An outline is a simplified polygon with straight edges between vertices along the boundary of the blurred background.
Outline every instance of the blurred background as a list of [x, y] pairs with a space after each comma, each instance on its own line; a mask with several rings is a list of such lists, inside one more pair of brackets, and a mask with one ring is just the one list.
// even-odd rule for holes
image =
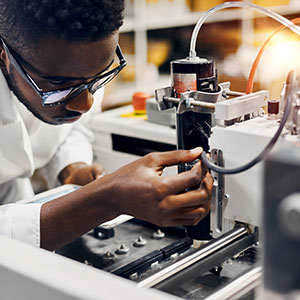
[[[103, 111], [111, 108], [130, 103], [133, 92], [143, 92], [153, 95], [155, 89], [166, 86], [170, 86], [170, 61], [188, 56], [192, 31], [201, 14], [212, 7], [227, 1], [217, 0], [127, 0], [126, 5], [124, 25], [121, 27], [120, 44], [129, 65], [105, 88], [105, 96], [101, 106]], [[213, 58], [218, 70], [219, 82], [231, 81], [232, 90], [244, 92], [251, 67], [260, 48], [265, 40], [280, 24], [273, 20], [249, 9], [234, 8], [222, 10], [210, 16], [199, 32], [196, 49], [198, 57]], [[254, 91], [267, 88], [270, 92], [270, 98], [279, 98], [282, 85], [290, 69], [300, 69], [300, 37], [286, 29], [274, 37], [264, 53], [255, 78]], [[300, 16], [300, 0], [242, 0], [266, 7], [290, 19]]]

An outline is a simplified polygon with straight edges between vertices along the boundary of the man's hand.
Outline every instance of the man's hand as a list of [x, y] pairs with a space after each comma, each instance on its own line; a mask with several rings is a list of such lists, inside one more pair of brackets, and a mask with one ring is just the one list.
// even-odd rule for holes
[[[41, 211], [41, 247], [52, 250], [56, 249], [102, 223], [112, 219], [121, 214], [128, 214], [161, 226], [186, 225], [193, 225], [198, 223], [209, 211], [213, 180], [200, 160], [190, 171], [171, 176], [161, 176], [165, 167], [193, 161], [200, 156], [202, 149], [197, 148], [192, 150], [183, 150], [160, 153], [151, 153], [140, 159], [121, 168], [113, 173], [93, 181], [101, 171], [93, 171], [94, 167], [83, 164], [74, 166], [65, 173], [66, 177], [62, 179], [64, 183], [75, 183], [83, 184], [89, 181], [92, 182], [73, 192], [43, 204]], [[185, 190], [200, 185], [200, 189], [185, 192]], [[82, 182], [80, 173], [85, 178]], [[83, 175], [87, 173], [91, 176]]]
[[[156, 224], [160, 226], [189, 225], [195, 225], [209, 213], [213, 181], [212, 177], [205, 167], [200, 161], [189, 171], [172, 176], [161, 176], [165, 167], [193, 161], [200, 156], [202, 149], [197, 148], [192, 150], [182, 150], [160, 153], [152, 153], [134, 162], [123, 167], [110, 175], [106, 176], [112, 185], [111, 192], [111, 197], [113, 205], [119, 214], [125, 213], [133, 216]], [[194, 187], [200, 184], [200, 189], [185, 192], [186, 189]], [[99, 185], [106, 180], [99, 180]]]
[[101, 165], [97, 164], [87, 165], [86, 163], [82, 163], [78, 162], [80, 163], [75, 163], [71, 164], [63, 169], [59, 175], [59, 179], [62, 184], [68, 184], [85, 185], [102, 176], [106, 173], [104, 169]]

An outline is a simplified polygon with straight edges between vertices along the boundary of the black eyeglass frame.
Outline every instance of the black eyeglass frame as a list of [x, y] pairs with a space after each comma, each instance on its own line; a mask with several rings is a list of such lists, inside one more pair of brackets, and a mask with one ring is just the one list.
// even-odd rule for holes
[[[81, 84], [71, 87], [45, 92], [40, 88], [38, 86], [32, 78], [24, 69], [13, 54], [9, 47], [1, 37], [0, 39], [11, 63], [22, 77], [33, 89], [37, 94], [41, 97], [43, 106], [54, 106], [65, 103], [81, 93], [83, 90], [88, 89], [90, 93], [94, 94], [95, 92], [113, 79], [127, 64], [122, 52], [120, 47], [118, 43], [116, 50], [116, 54], [119, 60], [119, 65], [111, 70], [106, 72], [93, 80], [89, 83], [85, 83]], [[46, 101], [51, 95], [65, 91], [67, 91], [70, 90], [70, 92], [60, 100], [52, 103], [46, 103]], [[101, 84], [94, 87], [97, 82], [105, 77], [109, 77], [104, 81]]]

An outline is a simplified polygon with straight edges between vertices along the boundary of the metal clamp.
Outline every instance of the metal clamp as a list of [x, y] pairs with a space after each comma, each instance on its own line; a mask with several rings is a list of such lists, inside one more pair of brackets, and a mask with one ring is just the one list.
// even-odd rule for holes
[[172, 97], [172, 88], [168, 87], [162, 88], [155, 91], [156, 100], [158, 104], [160, 110], [165, 110], [184, 103], [187, 108], [191, 108], [193, 107], [206, 109], [213, 110], [215, 109], [215, 103], [220, 100], [223, 94], [223, 88], [220, 84], [218, 87], [218, 91], [216, 92], [191, 91], [186, 91], [188, 92], [181, 93], [180, 98]]
[[[225, 183], [224, 174], [220, 174], [216, 172], [212, 171], [212, 175], [214, 179], [213, 192], [212, 198], [211, 219], [211, 228], [214, 236], [218, 235], [222, 233], [223, 227], [224, 209], [225, 187]], [[223, 154], [222, 150], [216, 149], [212, 149], [211, 154], [211, 159], [214, 164], [218, 166], [224, 167], [224, 163]]]

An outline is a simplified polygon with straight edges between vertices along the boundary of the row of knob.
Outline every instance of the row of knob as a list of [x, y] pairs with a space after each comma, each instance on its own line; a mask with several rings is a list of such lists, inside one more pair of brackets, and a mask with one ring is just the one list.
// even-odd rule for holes
[[[136, 247], [142, 247], [146, 245], [148, 241], [141, 236], [140, 236], [134, 241], [133, 246]], [[129, 251], [129, 247], [127, 247], [123, 242], [117, 249], [115, 252], [117, 253], [115, 254], [127, 254]], [[157, 231], [153, 233], [153, 238], [156, 239], [161, 239], [165, 237], [165, 233], [163, 233], [159, 228]], [[111, 252], [109, 251], [105, 253], [104, 258], [108, 258], [107, 259], [115, 257], [113, 256], [115, 255]]]

